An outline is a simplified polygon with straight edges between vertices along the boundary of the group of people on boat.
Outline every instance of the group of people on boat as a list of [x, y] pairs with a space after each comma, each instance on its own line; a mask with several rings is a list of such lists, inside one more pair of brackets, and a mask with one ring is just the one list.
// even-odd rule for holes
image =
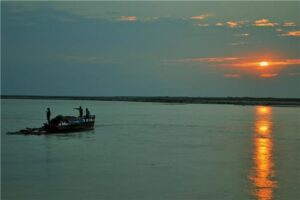
[[[50, 108], [47, 108], [46, 112], [46, 116], [47, 118], [48, 124], [50, 124], [51, 118], [51, 112]], [[85, 114], [84, 118], [86, 122], [89, 120], [90, 116], [90, 112], [88, 108], [86, 108], [86, 116]], [[78, 108], [73, 108], [79, 111], [79, 118], [81, 118], [82, 120], [83, 116], [83, 110], [81, 106]]]
[[[83, 116], [83, 110], [81, 106], [78, 108], [73, 108], [79, 110], [79, 117], [82, 118]], [[90, 110], [89, 112], [88, 108], [86, 108], [86, 113], [85, 118], [89, 118], [90, 114]]]

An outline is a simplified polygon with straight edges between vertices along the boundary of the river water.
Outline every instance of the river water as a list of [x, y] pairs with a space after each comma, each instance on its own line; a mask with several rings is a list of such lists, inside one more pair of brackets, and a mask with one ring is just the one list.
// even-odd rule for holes
[[[22, 199], [38, 200], [69, 199], [140, 200], [144, 199], [155, 200], [165, 199], [180, 200], [198, 199], [213, 200], [270, 200], [277, 199], [292, 200], [300, 199], [300, 108], [288, 107], [246, 106], [190, 104], [171, 104], [91, 101], [48, 100], [2, 100], [1, 121], [1, 179], [2, 199]], [[67, 134], [45, 135], [38, 136], [6, 135], [7, 131], [15, 131], [28, 127], [40, 127], [46, 120], [45, 108], [50, 107], [54, 116], [59, 114], [70, 115], [79, 114], [73, 108], [80, 106], [84, 108], [88, 107], [92, 114], [96, 115], [95, 131]]]

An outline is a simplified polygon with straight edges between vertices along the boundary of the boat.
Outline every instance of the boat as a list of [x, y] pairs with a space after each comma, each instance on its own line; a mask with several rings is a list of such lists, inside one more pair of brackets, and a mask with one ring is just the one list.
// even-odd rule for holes
[[48, 123], [44, 123], [43, 129], [48, 133], [63, 133], [76, 132], [92, 130], [94, 129], [95, 117], [95, 115], [92, 115], [83, 117], [65, 116], [59, 115], [53, 119]]
[[37, 128], [29, 128], [23, 129], [17, 132], [8, 132], [8, 134], [15, 134], [34, 135], [48, 134], [59, 133], [68, 133], [86, 131], [94, 130], [95, 119], [95, 115], [83, 116], [85, 117], [65, 116], [59, 115], [54, 118], [49, 121], [50, 122], [44, 123], [43, 127]]

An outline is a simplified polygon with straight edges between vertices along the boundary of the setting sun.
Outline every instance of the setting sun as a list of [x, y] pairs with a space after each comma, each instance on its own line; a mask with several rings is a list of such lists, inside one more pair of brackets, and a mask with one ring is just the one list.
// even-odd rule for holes
[[262, 61], [258, 64], [262, 67], [266, 67], [269, 66], [269, 62], [265, 61]]
[[266, 106], [259, 106], [258, 108], [259, 114], [270, 114], [270, 108]]

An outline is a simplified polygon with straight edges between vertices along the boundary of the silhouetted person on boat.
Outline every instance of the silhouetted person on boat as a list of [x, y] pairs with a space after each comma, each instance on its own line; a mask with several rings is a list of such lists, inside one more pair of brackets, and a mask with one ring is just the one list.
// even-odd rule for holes
[[83, 110], [81, 106], [78, 108], [73, 108], [79, 110], [79, 117], [82, 118], [83, 114]]
[[85, 118], [86, 122], [89, 120], [90, 116], [90, 110], [89, 112], [88, 108], [86, 108], [86, 114]]
[[51, 113], [50, 108], [47, 108], [46, 114], [48, 123], [49, 125], [50, 121]]

